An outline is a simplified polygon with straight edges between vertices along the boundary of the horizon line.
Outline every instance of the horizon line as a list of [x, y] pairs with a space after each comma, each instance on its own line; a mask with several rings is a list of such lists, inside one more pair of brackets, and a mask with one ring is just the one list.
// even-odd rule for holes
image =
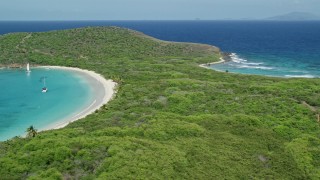
[[64, 22], [77, 21], [289, 21], [287, 22], [296, 21], [320, 21], [320, 19], [308, 20], [284, 20], [266, 19], [186, 19], [184, 20], [174, 19], [168, 20], [170, 19], [156, 20], [98, 20], [90, 19], [84, 20], [78, 19], [80, 20], [73, 20], [69, 19], [65, 20], [1, 20], [0, 18], [0, 22], [45, 22], [61, 22], [66, 21]]

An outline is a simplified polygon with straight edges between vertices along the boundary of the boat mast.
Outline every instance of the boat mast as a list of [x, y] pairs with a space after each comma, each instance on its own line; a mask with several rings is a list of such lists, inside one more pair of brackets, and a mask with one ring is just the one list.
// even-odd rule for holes
[[30, 70], [30, 66], [28, 62], [27, 64], [27, 70], [26, 70], [29, 74], [31, 71]]

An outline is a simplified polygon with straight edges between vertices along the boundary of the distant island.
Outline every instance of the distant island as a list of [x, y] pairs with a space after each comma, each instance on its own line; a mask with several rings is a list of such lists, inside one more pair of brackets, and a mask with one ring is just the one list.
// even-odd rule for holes
[[320, 20], [320, 16], [311, 13], [301, 12], [290, 12], [292, 13], [282, 14], [284, 15], [279, 15], [267, 18], [265, 19], [268, 20], [285, 21], [307, 21]]

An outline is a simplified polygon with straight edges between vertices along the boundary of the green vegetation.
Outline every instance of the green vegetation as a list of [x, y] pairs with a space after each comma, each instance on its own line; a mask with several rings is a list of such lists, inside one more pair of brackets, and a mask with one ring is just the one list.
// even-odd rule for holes
[[100, 27], [38, 33], [23, 33], [0, 36], [0, 63], [4, 65], [32, 63], [30, 64], [72, 66], [95, 71], [119, 82], [118, 92], [115, 98], [97, 112], [62, 129], [40, 132], [33, 138], [15, 138], [0, 144], [0, 179], [175, 179], [320, 179], [320, 134], [318, 118], [320, 103], [320, 79], [286, 79], [217, 72], [199, 67], [198, 64], [219, 61], [219, 49], [210, 46], [193, 44], [171, 43], [157, 40], [134, 31], [113, 27], [104, 28]]
[[26, 133], [27, 131], [27, 137], [32, 137], [32, 138], [36, 136], [37, 134], [37, 128], [36, 130], [32, 124], [29, 128], [28, 127]]

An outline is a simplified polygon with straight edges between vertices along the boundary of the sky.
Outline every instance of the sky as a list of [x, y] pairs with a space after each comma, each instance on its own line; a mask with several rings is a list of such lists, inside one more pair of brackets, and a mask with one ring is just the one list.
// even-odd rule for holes
[[23, 0], [0, 0], [0, 20], [190, 20], [199, 19], [206, 20], [245, 19], [259, 19], [277, 15], [285, 14], [291, 12], [307, 12], [319, 15], [320, 5], [320, 0], [111, 0]]

